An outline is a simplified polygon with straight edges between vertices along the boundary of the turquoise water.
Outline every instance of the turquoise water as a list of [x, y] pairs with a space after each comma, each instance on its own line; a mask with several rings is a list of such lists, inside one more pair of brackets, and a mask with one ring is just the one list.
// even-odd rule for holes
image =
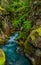
[[6, 55], [7, 61], [7, 65], [31, 65], [29, 60], [24, 56], [23, 52], [19, 53], [17, 48], [19, 48], [19, 46], [16, 42], [16, 39], [18, 35], [18, 33], [14, 34], [16, 35], [10, 37], [9, 41], [7, 42], [8, 43], [3, 46], [2, 44], [0, 47], [1, 48], [3, 49]]

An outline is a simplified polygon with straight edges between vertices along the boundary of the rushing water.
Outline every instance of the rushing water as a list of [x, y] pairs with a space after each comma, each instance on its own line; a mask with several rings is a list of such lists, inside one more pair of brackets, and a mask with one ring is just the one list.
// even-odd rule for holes
[[9, 42], [8, 40], [7, 44], [3, 45], [0, 46], [0, 49], [1, 47], [4, 51], [6, 55], [7, 63], [7, 65], [31, 65], [29, 60], [25, 57], [23, 53], [18, 53], [17, 49], [18, 45], [16, 42], [16, 39], [18, 35], [18, 33], [15, 33], [15, 35], [10, 37]]

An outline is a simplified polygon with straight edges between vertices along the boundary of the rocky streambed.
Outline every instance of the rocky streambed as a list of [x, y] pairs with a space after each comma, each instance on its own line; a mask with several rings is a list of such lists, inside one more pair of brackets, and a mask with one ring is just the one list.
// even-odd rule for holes
[[18, 33], [15, 33], [15, 35], [11, 36], [7, 43], [4, 45], [0, 45], [0, 48], [3, 49], [6, 55], [6, 61], [7, 59], [6, 64], [7, 65], [31, 65], [31, 63], [29, 59], [24, 56], [23, 49], [16, 43], [16, 39], [18, 35]]

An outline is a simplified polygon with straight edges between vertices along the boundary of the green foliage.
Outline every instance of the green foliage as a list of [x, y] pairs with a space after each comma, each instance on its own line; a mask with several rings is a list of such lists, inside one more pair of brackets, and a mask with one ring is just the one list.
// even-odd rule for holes
[[31, 28], [31, 22], [33, 21], [28, 20], [24, 22], [23, 27], [24, 31], [29, 31]]
[[24, 33], [26, 32], [20, 31], [18, 35], [18, 38], [17, 39], [21, 40], [23, 43], [25, 41], [28, 35], [29, 34]]
[[[6, 1], [5, 3], [5, 0], [3, 2], [4, 5], [1, 6], [5, 9], [4, 10], [2, 13], [7, 15], [8, 13], [11, 21], [12, 21], [12, 25], [17, 28], [20, 28], [18, 27], [22, 26], [23, 22], [25, 21], [26, 23], [25, 19], [29, 14], [30, 10], [30, 6], [28, 5], [30, 5], [30, 1], [28, 0], [23, 0], [25, 1], [21, 0], [9, 0], [11, 1], [7, 0]], [[24, 25], [23, 27], [25, 28]], [[13, 16], [13, 20], [12, 18]], [[27, 23], [27, 25], [28, 25], [28, 24]]]
[[12, 25], [16, 27], [19, 27], [17, 26], [21, 23], [19, 22], [21, 21], [17, 20], [15, 21], [14, 21]]
[[12, 0], [10, 3], [9, 1], [7, 5], [6, 3], [3, 7], [7, 10], [5, 11], [8, 11], [12, 13], [19, 12], [26, 8], [27, 7], [29, 6], [26, 6], [24, 2], [20, 1], [17, 2], [17, 1]]
[[12, 25], [16, 27], [21, 27], [21, 24], [25, 21], [23, 21], [28, 14], [27, 13], [23, 15], [22, 14], [17, 16], [19, 16], [18, 20], [16, 17], [16, 19], [12, 21]]
[[25, 36], [24, 32], [20, 32], [18, 36], [19, 39], [23, 38]]

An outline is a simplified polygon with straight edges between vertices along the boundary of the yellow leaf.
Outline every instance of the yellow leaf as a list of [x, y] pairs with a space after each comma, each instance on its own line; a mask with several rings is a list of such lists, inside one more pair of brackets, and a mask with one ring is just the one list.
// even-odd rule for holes
[[0, 10], [4, 10], [4, 8], [0, 7]]

